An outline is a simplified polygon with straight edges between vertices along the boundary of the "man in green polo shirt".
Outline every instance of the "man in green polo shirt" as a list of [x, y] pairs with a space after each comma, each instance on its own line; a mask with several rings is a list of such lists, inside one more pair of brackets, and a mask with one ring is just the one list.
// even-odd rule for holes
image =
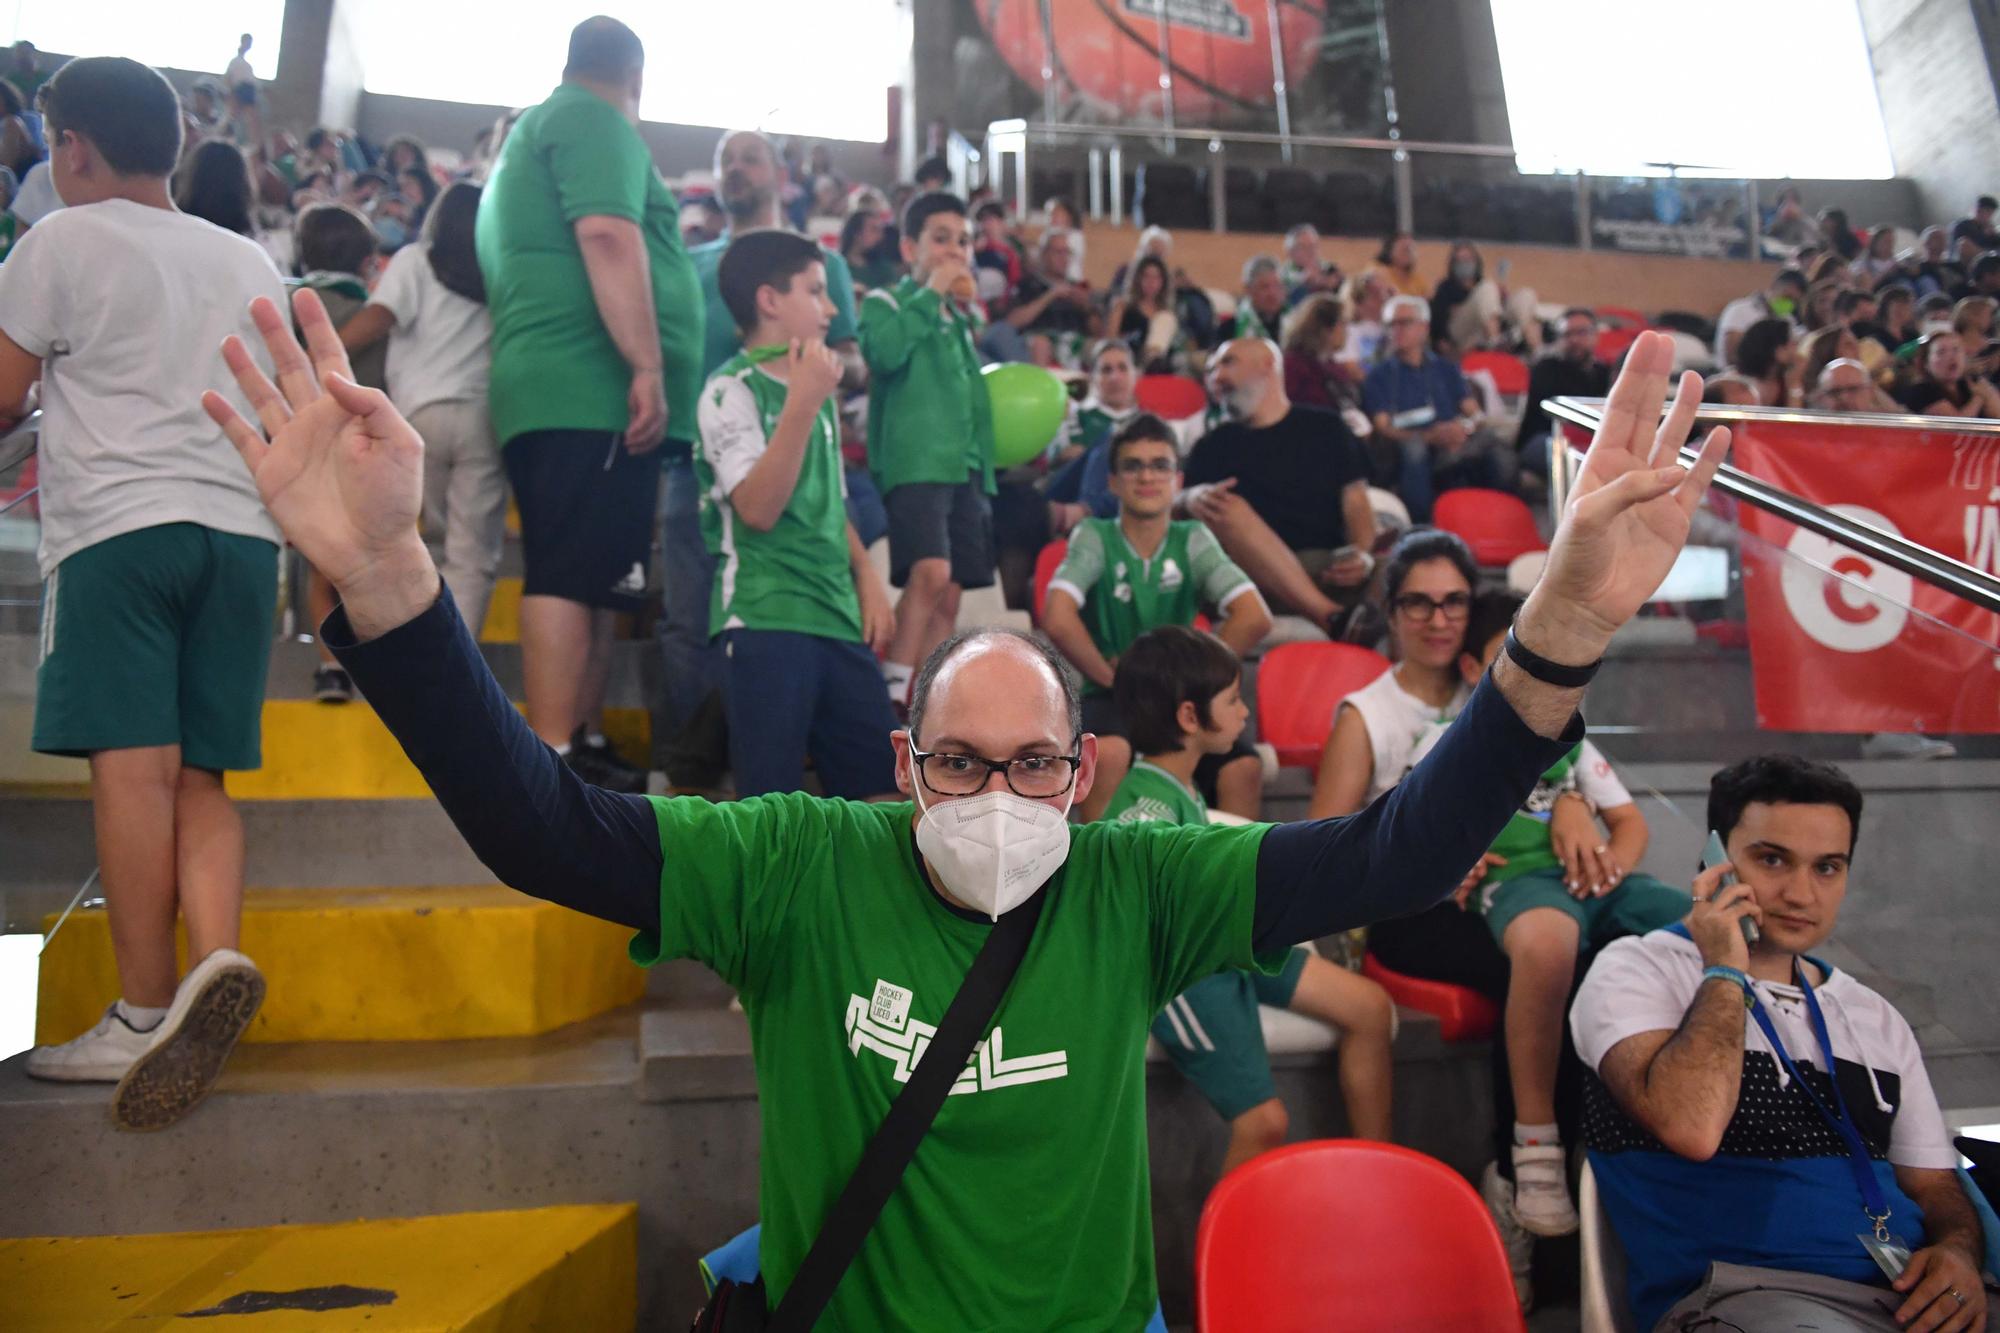
[[705, 385], [698, 411], [699, 441], [692, 467], [701, 498], [700, 527], [716, 569], [708, 630], [722, 644], [731, 765], [739, 797], [803, 789], [808, 754], [826, 795], [867, 798], [893, 791], [892, 716], [870, 647], [886, 644], [894, 622], [888, 594], [848, 518], [833, 395], [841, 368], [825, 338], [833, 312], [819, 246], [793, 233], [770, 229], [745, 232], [730, 242], [717, 275], [734, 325], [749, 345], [724, 363]]
[[971, 235], [964, 202], [948, 193], [919, 194], [905, 209], [901, 247], [911, 273], [894, 287], [869, 292], [861, 307], [859, 338], [870, 376], [868, 443], [870, 469], [884, 497], [889, 520], [891, 582], [902, 589], [895, 635], [882, 670], [893, 702], [902, 706], [917, 665], [955, 629], [961, 590], [992, 585], [996, 569], [990, 498], [994, 492], [992, 419], [976, 349], [975, 282], [970, 270]]
[[692, 439], [704, 329], [700, 290], [680, 237], [677, 202], [660, 177], [637, 129], [644, 54], [638, 37], [621, 22], [597, 16], [574, 28], [562, 85], [516, 122], [486, 183], [477, 220], [476, 244], [493, 323], [491, 413], [521, 517], [525, 570], [521, 631], [527, 715], [533, 731], [597, 783], [643, 791], [645, 774], [618, 761], [603, 740], [600, 722], [614, 614], [639, 610], [646, 584], [660, 468], [651, 455], [665, 439]]
[[[663, 695], [659, 719], [669, 785], [697, 790], [718, 785], [713, 728], [690, 726], [707, 698], [722, 686], [723, 664], [719, 646], [711, 642], [709, 595], [716, 568], [701, 529], [699, 492], [688, 453], [670, 440], [663, 450], [662, 559], [662, 613], [656, 628], [662, 663]], [[704, 383], [744, 348], [744, 342], [719, 283], [719, 266], [732, 239], [750, 231], [787, 226], [779, 205], [780, 165], [769, 140], [752, 129], [724, 133], [716, 147], [714, 165], [719, 200], [730, 222], [721, 238], [689, 250], [705, 303], [702, 373]], [[842, 390], [857, 390], [867, 378], [856, 340], [855, 299], [850, 268], [838, 251], [821, 246], [827, 294], [835, 309], [823, 339], [842, 364]], [[842, 469], [851, 488], [857, 479], [872, 489], [864, 471]]]
[[[1191, 626], [1204, 606], [1222, 616], [1216, 633], [1240, 658], [1270, 630], [1271, 615], [1252, 581], [1227, 555], [1203, 523], [1170, 518], [1180, 479], [1178, 455], [1171, 429], [1154, 415], [1142, 413], [1127, 423], [1108, 443], [1109, 485], [1120, 506], [1116, 519], [1086, 518], [1072, 531], [1065, 557], [1050, 583], [1042, 615], [1044, 630], [1084, 678], [1084, 722], [1099, 738], [1100, 782], [1095, 796], [1079, 803], [1082, 818], [1097, 818], [1132, 761], [1126, 726], [1111, 690], [1118, 658], [1139, 635], [1164, 624]], [[1197, 785], [1216, 794], [1217, 806], [1243, 818], [1256, 818], [1261, 803], [1262, 765], [1253, 745], [1239, 733], [1225, 752], [1201, 757]]]

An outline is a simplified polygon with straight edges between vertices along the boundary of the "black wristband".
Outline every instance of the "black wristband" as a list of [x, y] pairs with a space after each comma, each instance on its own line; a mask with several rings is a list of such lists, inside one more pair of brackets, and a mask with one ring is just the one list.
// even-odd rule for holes
[[1545, 683], [1564, 688], [1581, 688], [1590, 682], [1602, 666], [1603, 658], [1584, 666], [1572, 666], [1557, 663], [1536, 654], [1521, 643], [1511, 625], [1504, 642], [1504, 653], [1526, 674]]

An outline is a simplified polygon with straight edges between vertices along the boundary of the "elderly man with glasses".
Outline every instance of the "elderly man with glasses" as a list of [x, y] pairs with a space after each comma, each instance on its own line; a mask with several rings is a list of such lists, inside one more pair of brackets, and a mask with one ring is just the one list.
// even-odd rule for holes
[[908, 730], [894, 733], [898, 786], [915, 804], [863, 804], [791, 794], [729, 803], [612, 794], [579, 781], [527, 728], [488, 671], [418, 536], [423, 444], [382, 393], [355, 387], [325, 311], [308, 291], [295, 303], [310, 360], [271, 301], [252, 306], [278, 377], [273, 386], [234, 337], [223, 352], [264, 430], [209, 392], [203, 403], [243, 456], [278, 524], [343, 595], [324, 632], [470, 844], [504, 883], [633, 928], [635, 961], [698, 957], [741, 991], [751, 1030], [762, 1112], [762, 1280], [779, 1299], [994, 924], [1024, 905], [1037, 913], [1022, 963], [930, 1131], [830, 1297], [820, 1328], [1141, 1329], [1156, 1306], [1145, 1121], [1144, 1036], [1154, 1014], [1192, 981], [1226, 967], [1249, 968], [1292, 943], [1427, 906], [1447, 896], [1550, 765], [1582, 736], [1581, 693], [1611, 637], [1665, 577], [1728, 440], [1711, 434], [1692, 473], [1675, 462], [1697, 407], [1691, 376], [1662, 425], [1671, 344], [1649, 333], [1635, 345], [1537, 585], [1501, 658], [1432, 755], [1393, 792], [1353, 818], [1240, 827], [1068, 825], [1065, 814], [1097, 781], [1097, 739], [1082, 729], [1075, 687], [1052, 649], [1020, 634], [986, 631], [951, 639], [930, 656], [914, 686]]
[[1390, 302], [1386, 312], [1390, 351], [1363, 381], [1362, 402], [1377, 435], [1396, 444], [1401, 452], [1400, 495], [1416, 522], [1428, 521], [1436, 493], [1458, 487], [1482, 487], [1511, 490], [1518, 463], [1512, 450], [1486, 424], [1480, 400], [1456, 366], [1430, 350], [1430, 304], [1420, 297], [1400, 296]]

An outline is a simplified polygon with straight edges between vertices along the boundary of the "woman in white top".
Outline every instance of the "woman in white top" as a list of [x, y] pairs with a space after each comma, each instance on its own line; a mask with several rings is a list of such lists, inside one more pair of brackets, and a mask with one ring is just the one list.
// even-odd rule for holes
[[425, 439], [423, 526], [428, 541], [442, 544], [441, 574], [468, 625], [482, 626], [501, 560], [507, 484], [487, 405], [491, 329], [483, 279], [474, 253], [473, 231], [481, 187], [461, 180], [439, 193], [426, 216], [419, 242], [395, 253], [365, 306], [339, 330], [350, 355], [388, 335], [387, 395]]

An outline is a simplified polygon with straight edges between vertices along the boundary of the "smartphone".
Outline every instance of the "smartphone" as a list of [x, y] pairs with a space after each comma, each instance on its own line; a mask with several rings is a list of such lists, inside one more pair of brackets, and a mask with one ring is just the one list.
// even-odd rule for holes
[[[1703, 855], [1702, 866], [1703, 870], [1728, 862], [1726, 849], [1719, 833], [1712, 830]], [[1753, 947], [1759, 943], [1761, 937], [1759, 928], [1754, 920], [1746, 916], [1738, 919], [1746, 944]], [[1717, 890], [1737, 884], [1737, 877], [1730, 873], [1724, 873]]]

